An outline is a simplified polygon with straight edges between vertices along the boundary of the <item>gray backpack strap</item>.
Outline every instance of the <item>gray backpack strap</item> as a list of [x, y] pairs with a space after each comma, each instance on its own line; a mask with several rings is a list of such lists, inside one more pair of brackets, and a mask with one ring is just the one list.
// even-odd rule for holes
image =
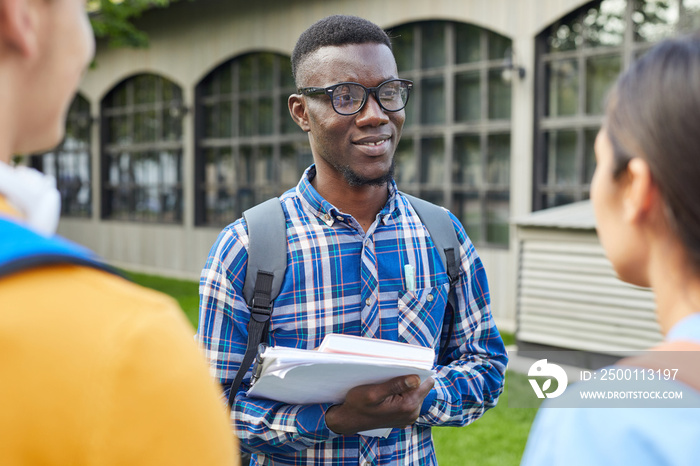
[[270, 299], [274, 300], [278, 295], [287, 266], [287, 247], [286, 220], [279, 198], [272, 198], [245, 211], [243, 215], [247, 225], [249, 240], [247, 270], [243, 291], [246, 302], [251, 306], [254, 296], [254, 290], [258, 272], [263, 271], [273, 274], [271, 293]]
[[[443, 325], [444, 342], [450, 342], [454, 329], [455, 313], [457, 302], [454, 287], [459, 278], [460, 252], [460, 243], [450, 216], [443, 208], [414, 196], [400, 193], [407, 198], [425, 226], [439, 252], [450, 281], [450, 288], [448, 294], [448, 307]], [[441, 350], [438, 359], [438, 363], [444, 359], [447, 351], [447, 344]]]
[[250, 319], [248, 325], [248, 340], [245, 354], [232, 384], [229, 394], [229, 407], [231, 407], [245, 375], [250, 367], [267, 332], [273, 308], [273, 301], [278, 296], [287, 265], [287, 249], [286, 220], [279, 198], [273, 198], [245, 211], [243, 215], [248, 228], [249, 243], [246, 275], [243, 293], [250, 310]]
[[460, 244], [451, 219], [447, 212], [443, 208], [414, 196], [400, 193], [407, 198], [415, 210], [428, 231], [434, 244], [438, 249], [449, 278], [451, 286], [455, 284], [459, 277], [459, 252]]

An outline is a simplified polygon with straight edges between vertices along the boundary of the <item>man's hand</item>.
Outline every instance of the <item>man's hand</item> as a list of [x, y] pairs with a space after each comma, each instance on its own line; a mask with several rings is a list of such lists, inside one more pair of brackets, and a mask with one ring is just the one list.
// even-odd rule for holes
[[326, 412], [325, 417], [327, 426], [335, 433], [346, 435], [351, 435], [361, 431], [379, 428], [403, 428], [414, 423], [419, 416], [423, 400], [433, 387], [434, 381], [431, 377], [421, 384], [418, 375], [410, 375], [395, 378], [383, 383], [358, 386], [350, 390], [342, 404], [331, 406]]

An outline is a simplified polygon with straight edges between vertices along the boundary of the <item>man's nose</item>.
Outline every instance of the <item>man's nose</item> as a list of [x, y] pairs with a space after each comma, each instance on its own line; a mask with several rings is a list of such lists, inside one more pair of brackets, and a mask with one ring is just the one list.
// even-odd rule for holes
[[364, 106], [358, 114], [356, 121], [357, 125], [361, 126], [363, 125], [378, 126], [389, 122], [389, 118], [386, 111], [380, 106], [375, 93], [370, 93]]

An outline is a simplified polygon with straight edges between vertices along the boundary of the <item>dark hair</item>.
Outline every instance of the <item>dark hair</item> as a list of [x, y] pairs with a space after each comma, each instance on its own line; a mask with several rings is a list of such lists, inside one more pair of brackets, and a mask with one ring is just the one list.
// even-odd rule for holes
[[372, 43], [383, 44], [391, 48], [391, 42], [386, 32], [374, 23], [359, 17], [346, 15], [332, 15], [317, 21], [301, 34], [292, 52], [291, 60], [293, 77], [296, 83], [299, 66], [306, 57], [320, 48], [326, 46], [340, 46], [350, 44], [359, 44]]
[[655, 46], [636, 62], [620, 77], [611, 91], [607, 103], [605, 129], [613, 147], [614, 167], [614, 176], [619, 177], [625, 170], [631, 157], [641, 157], [647, 162], [654, 180], [665, 202], [668, 220], [687, 249], [691, 260], [696, 269], [700, 271], [700, 34], [663, 41]]

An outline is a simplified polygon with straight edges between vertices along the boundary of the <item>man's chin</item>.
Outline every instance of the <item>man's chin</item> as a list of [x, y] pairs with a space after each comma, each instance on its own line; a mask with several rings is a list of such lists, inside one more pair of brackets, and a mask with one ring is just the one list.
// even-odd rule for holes
[[352, 187], [375, 186], [383, 186], [393, 180], [394, 172], [394, 165], [393, 162], [388, 171], [377, 177], [366, 177], [355, 172], [349, 167], [344, 167], [341, 171], [342, 174], [347, 183]]

